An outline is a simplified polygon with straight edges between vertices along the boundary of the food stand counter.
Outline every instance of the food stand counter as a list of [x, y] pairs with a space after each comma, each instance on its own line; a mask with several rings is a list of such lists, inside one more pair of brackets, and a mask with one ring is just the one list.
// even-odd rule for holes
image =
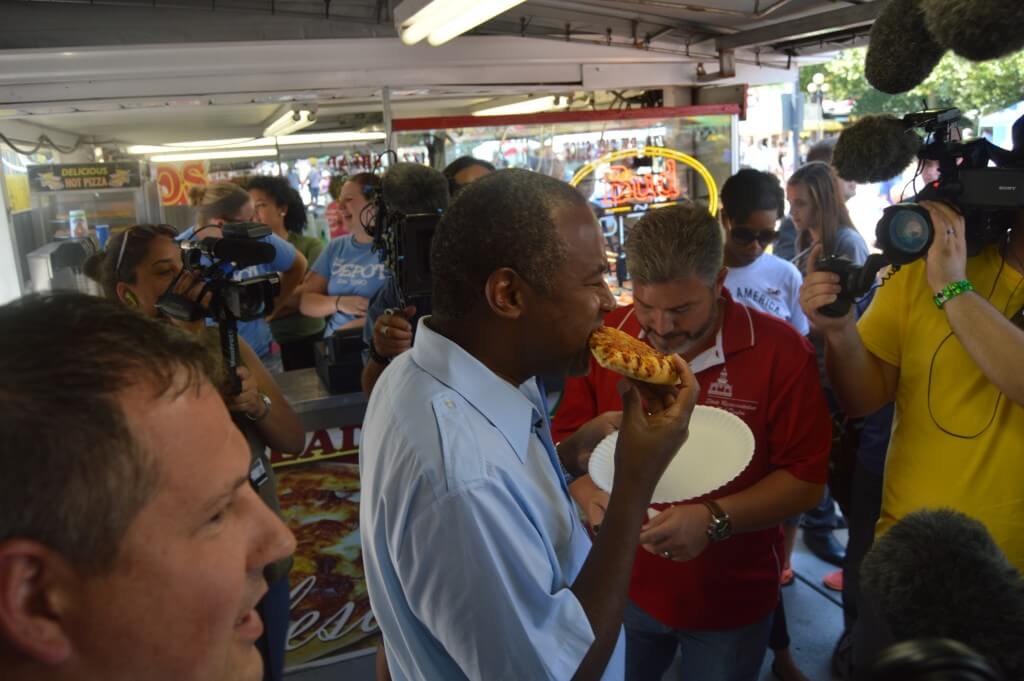
[[313, 368], [277, 375], [278, 384], [300, 418], [306, 431], [306, 447], [300, 455], [285, 455], [272, 451], [271, 458], [277, 478], [282, 514], [296, 536], [297, 548], [290, 577], [291, 597], [291, 620], [286, 650], [286, 672], [290, 681], [314, 681], [343, 678], [352, 681], [374, 680], [374, 654], [381, 636], [370, 609], [362, 567], [358, 520], [359, 490], [358, 448], [367, 401], [363, 393], [329, 394]]

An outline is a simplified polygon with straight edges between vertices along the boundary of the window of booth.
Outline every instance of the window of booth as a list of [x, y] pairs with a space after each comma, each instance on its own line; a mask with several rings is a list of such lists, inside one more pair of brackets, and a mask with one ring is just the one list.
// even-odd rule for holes
[[646, 212], [687, 200], [703, 201], [717, 212], [718, 188], [733, 171], [732, 142], [738, 107], [717, 105], [642, 110], [564, 112], [517, 116], [437, 118], [395, 120], [394, 125], [400, 150], [420, 150], [439, 168], [462, 156], [472, 156], [502, 168], [527, 168], [573, 184], [586, 196], [603, 230], [613, 274], [609, 282], [622, 303], [631, 302], [631, 287], [621, 248], [630, 227]]

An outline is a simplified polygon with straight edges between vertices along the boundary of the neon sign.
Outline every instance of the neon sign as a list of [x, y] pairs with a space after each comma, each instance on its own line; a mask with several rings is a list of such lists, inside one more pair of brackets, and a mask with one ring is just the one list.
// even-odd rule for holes
[[[610, 212], [631, 211], [642, 207], [664, 207], [673, 204], [685, 195], [679, 183], [676, 163], [681, 163], [695, 171], [702, 179], [708, 190], [708, 210], [713, 215], [717, 214], [719, 201], [717, 185], [708, 169], [696, 159], [686, 154], [669, 148], [645, 146], [613, 152], [580, 167], [570, 182], [571, 186], [577, 186], [589, 175], [595, 174], [602, 167], [608, 168], [602, 177], [596, 179], [603, 183], [602, 196], [596, 197], [600, 205]], [[615, 162], [628, 158], [641, 158], [648, 157], [657, 162], [659, 167], [652, 163], [650, 167], [651, 172], [638, 172]]]
[[615, 208], [626, 205], [657, 203], [677, 200], [682, 194], [678, 182], [676, 171], [676, 162], [672, 159], [665, 159], [663, 168], [659, 171], [652, 169], [646, 173], [639, 173], [622, 165], [611, 165], [604, 178], [605, 188], [604, 195], [597, 199], [604, 208]]

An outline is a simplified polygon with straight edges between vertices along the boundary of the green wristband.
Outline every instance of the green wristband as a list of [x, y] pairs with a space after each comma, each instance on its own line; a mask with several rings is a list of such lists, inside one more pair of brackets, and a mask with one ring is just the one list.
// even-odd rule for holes
[[940, 310], [951, 299], [961, 294], [975, 290], [971, 282], [967, 280], [961, 280], [949, 284], [934, 296], [934, 303]]

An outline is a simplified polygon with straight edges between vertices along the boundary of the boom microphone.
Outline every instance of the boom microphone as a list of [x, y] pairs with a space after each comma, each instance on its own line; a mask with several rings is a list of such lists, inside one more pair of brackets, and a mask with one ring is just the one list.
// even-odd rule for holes
[[974, 61], [990, 60], [1011, 54], [1024, 48], [1024, 4], [1019, 0], [922, 0], [921, 5], [927, 30], [935, 41], [961, 56]]
[[881, 182], [901, 174], [913, 161], [921, 145], [921, 139], [899, 119], [890, 115], [868, 115], [841, 133], [835, 146], [832, 164], [842, 179], [859, 183]]
[[871, 29], [869, 46], [865, 60], [865, 75], [870, 84], [881, 91], [890, 94], [903, 93], [922, 83], [929, 75], [946, 50], [933, 39], [926, 27], [921, 0], [891, 0], [877, 18]]
[[449, 200], [447, 179], [440, 172], [429, 167], [412, 163], [398, 163], [389, 167], [382, 180], [382, 193], [384, 202], [388, 209], [408, 215], [429, 213], [438, 214], [447, 209]]
[[276, 255], [276, 248], [271, 244], [256, 240], [232, 238], [221, 238], [210, 237], [199, 240], [199, 247], [201, 251], [215, 258], [232, 262], [240, 266], [245, 267], [272, 262]]
[[862, 563], [861, 573], [864, 601], [882, 617], [877, 629], [887, 629], [895, 641], [934, 637], [950, 638], [962, 642], [998, 664], [1013, 679], [1024, 678], [1024, 578], [1008, 560], [982, 523], [956, 511], [945, 509], [910, 513], [878, 539]]

